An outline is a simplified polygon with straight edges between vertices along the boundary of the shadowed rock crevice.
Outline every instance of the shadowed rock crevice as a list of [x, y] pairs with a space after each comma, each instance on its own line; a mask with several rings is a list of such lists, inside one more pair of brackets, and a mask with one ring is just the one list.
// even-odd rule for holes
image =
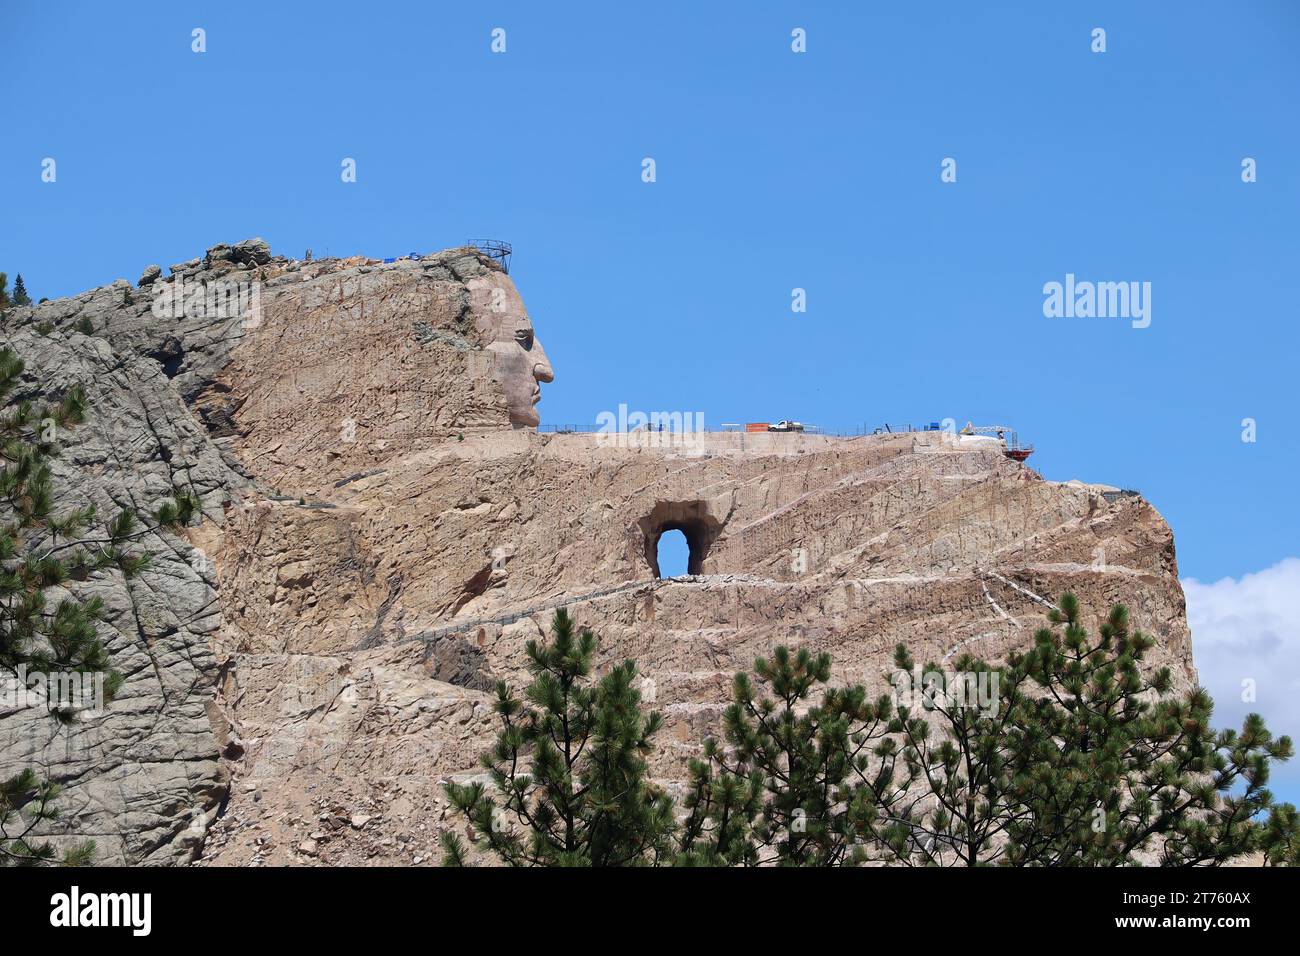
[[489, 668], [486, 653], [462, 635], [443, 635], [434, 638], [427, 646], [424, 658], [431, 677], [450, 684], [480, 691], [491, 691], [496, 679]]
[[179, 339], [174, 336], [167, 336], [157, 348], [147, 354], [161, 365], [163, 373], [170, 379], [174, 378], [180, 373], [185, 357], [184, 349]]

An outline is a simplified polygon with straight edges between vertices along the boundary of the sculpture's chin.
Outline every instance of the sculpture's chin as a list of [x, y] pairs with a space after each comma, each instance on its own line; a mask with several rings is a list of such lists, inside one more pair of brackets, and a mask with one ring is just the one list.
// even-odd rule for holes
[[534, 408], [529, 407], [526, 409], [511, 409], [510, 416], [511, 424], [517, 427], [537, 427], [540, 422], [540, 416]]

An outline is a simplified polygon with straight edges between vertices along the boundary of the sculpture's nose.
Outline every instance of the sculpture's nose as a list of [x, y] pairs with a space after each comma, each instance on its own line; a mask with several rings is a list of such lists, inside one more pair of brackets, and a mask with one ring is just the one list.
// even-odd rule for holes
[[535, 343], [534, 354], [533, 376], [538, 382], [549, 383], [554, 380], [554, 372], [544, 351], [539, 343]]

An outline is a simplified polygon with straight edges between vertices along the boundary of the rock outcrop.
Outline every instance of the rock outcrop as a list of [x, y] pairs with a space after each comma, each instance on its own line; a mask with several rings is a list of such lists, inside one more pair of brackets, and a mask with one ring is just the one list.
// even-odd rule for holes
[[[489, 689], [495, 680], [524, 681], [523, 644], [543, 633], [560, 605], [600, 635], [603, 661], [635, 657], [667, 722], [653, 769], [670, 784], [717, 720], [733, 672], [779, 641], [831, 651], [839, 678], [884, 686], [894, 643], [906, 640], [919, 658], [948, 658], [966, 648], [994, 659], [1026, 640], [1057, 594], [1072, 589], [1094, 610], [1124, 600], [1184, 685], [1195, 678], [1171, 531], [1146, 500], [1099, 486], [1046, 481], [989, 442], [965, 442], [943, 431], [843, 438], [795, 434], [540, 434], [531, 429], [541, 385], [556, 377], [513, 285], [495, 260], [470, 248], [387, 264], [365, 259], [291, 262], [253, 240], [215, 249], [135, 288], [125, 281], [9, 315], [4, 332], [29, 362], [33, 393], [78, 379], [93, 387], [94, 416], [69, 444], [60, 470], [61, 499], [156, 505], [178, 485], [200, 494], [205, 518], [181, 539], [163, 532], [140, 542], [157, 560], [140, 582], [99, 576], [83, 585], [110, 601], [111, 646], [129, 685], [107, 715], [64, 735], [17, 713], [0, 718], [0, 772], [35, 760], [67, 783], [72, 817], [115, 861], [216, 863], [434, 862], [439, 829], [452, 825], [439, 784], [477, 774], [477, 756], [493, 733]], [[691, 547], [691, 575], [659, 579], [656, 544], [666, 530], [682, 530]], [[86, 317], [93, 334], [73, 330]]]

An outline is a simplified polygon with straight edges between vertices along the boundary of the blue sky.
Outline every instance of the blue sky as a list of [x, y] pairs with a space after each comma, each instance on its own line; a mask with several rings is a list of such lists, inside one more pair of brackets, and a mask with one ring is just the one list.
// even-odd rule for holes
[[[71, 4], [56, 17], [46, 2], [8, 2], [3, 20], [9, 40], [0, 75], [6, 108], [0, 158], [0, 269], [22, 273], [33, 296], [60, 296], [197, 255], [214, 243], [261, 235], [280, 253], [395, 255], [497, 236], [515, 244], [513, 272], [557, 373], [540, 407], [544, 423], [591, 427], [604, 409], [701, 411], [707, 423], [792, 418], [834, 429], [950, 418], [1010, 424], [1039, 448], [1031, 463], [1048, 478], [1100, 481], [1141, 490], [1173, 525], [1184, 578], [1240, 581], [1299, 553], [1294, 488], [1300, 449], [1295, 428], [1300, 179], [1300, 3], [1278, 2], [703, 3], [407, 3], [228, 6], [195, 3]], [[1151, 326], [1136, 330], [1124, 319], [1043, 317], [1043, 284], [1065, 278], [1152, 283]], [[1293, 615], [1281, 610], [1258, 659], [1266, 671], [1298, 656]], [[57, 183], [40, 182], [42, 158], [57, 159]], [[340, 182], [343, 157], [357, 160], [357, 183]], [[957, 182], [940, 182], [940, 161], [957, 160]], [[807, 53], [791, 52], [792, 28], [807, 30]], [[806, 289], [807, 313], [790, 312], [793, 288]], [[1258, 182], [1242, 183], [1242, 158], [1257, 161]], [[207, 30], [207, 53], [191, 52], [193, 28]], [[1242, 418], [1257, 420], [1258, 441], [1242, 442]], [[1106, 29], [1106, 53], [1091, 52], [1093, 28]], [[642, 182], [642, 158], [655, 158], [657, 182]], [[490, 32], [506, 30], [506, 53], [492, 53]]]

